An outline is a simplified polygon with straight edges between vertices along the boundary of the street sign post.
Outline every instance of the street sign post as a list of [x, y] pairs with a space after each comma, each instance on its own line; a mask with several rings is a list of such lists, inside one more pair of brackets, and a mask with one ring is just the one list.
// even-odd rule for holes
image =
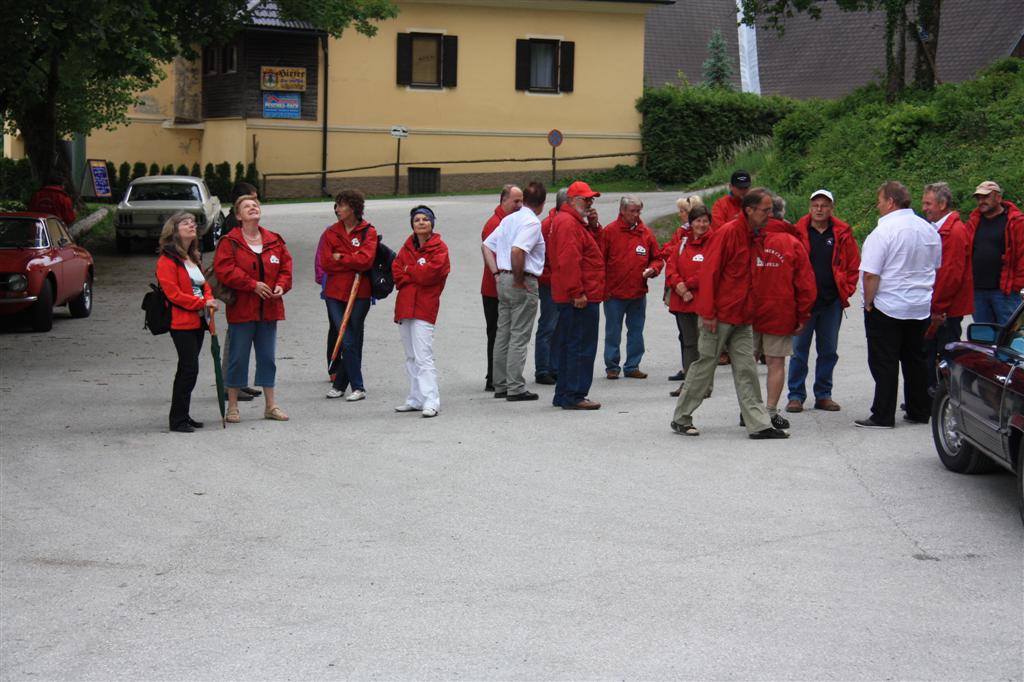
[[547, 136], [547, 140], [552, 148], [552, 174], [551, 181], [552, 185], [556, 183], [557, 162], [556, 153], [557, 147], [561, 145], [564, 140], [564, 137], [561, 131], [557, 129], [552, 129]]
[[394, 189], [393, 193], [396, 197], [399, 193], [400, 177], [400, 165], [401, 145], [402, 139], [407, 138], [409, 134], [407, 126], [393, 126], [390, 131], [391, 136], [395, 138], [397, 142], [396, 159], [394, 169]]

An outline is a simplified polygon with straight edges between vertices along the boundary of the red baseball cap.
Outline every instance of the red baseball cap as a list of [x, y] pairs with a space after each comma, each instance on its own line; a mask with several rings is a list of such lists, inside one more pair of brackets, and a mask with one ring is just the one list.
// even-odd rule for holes
[[593, 191], [588, 184], [582, 181], [576, 181], [569, 185], [567, 194], [569, 198], [579, 197], [588, 198], [598, 197], [601, 196], [600, 192]]

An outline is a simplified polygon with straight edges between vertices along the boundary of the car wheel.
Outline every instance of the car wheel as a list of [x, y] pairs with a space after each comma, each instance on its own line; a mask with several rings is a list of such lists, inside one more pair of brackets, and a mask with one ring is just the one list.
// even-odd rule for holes
[[131, 238], [129, 237], [118, 234], [116, 237], [116, 248], [119, 253], [125, 254], [130, 253], [131, 249]]
[[52, 329], [53, 313], [53, 303], [54, 295], [51, 283], [47, 280], [43, 284], [38, 295], [37, 299], [30, 310], [31, 320], [31, 325], [34, 331], [41, 332], [47, 332]]
[[966, 474], [981, 473], [986, 467], [988, 460], [981, 452], [962, 437], [949, 397], [948, 390], [944, 383], [938, 383], [933, 402], [931, 423], [934, 443], [940, 459], [946, 468], [953, 472]]
[[93, 301], [93, 278], [90, 273], [85, 280], [81, 294], [77, 297], [69, 302], [69, 311], [72, 317], [77, 318], [83, 318], [88, 317], [91, 313]]

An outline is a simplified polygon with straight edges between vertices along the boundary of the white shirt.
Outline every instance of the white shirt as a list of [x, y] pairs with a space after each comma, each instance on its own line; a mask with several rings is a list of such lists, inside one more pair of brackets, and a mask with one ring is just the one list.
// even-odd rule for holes
[[531, 208], [524, 205], [521, 209], [505, 217], [483, 243], [487, 248], [494, 252], [498, 269], [511, 271], [511, 248], [517, 247], [526, 253], [524, 271], [539, 277], [542, 273], [545, 259], [545, 244], [541, 230], [541, 221]]
[[936, 230], [940, 229], [944, 223], [945, 223], [952, 214], [952, 212], [948, 212], [948, 213], [944, 215], [941, 219], [936, 222], [932, 223]]
[[941, 241], [936, 229], [928, 222], [918, 216], [910, 209], [899, 209], [881, 217], [877, 225], [864, 242], [861, 254], [861, 272], [878, 275], [881, 279], [872, 305], [890, 317], [906, 320], [920, 320], [930, 317], [932, 293], [936, 270], [941, 266]]

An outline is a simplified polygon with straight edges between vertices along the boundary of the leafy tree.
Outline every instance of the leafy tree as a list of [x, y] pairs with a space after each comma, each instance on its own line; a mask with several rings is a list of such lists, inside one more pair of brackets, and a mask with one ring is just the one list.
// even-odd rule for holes
[[[179, 56], [195, 58], [195, 47], [218, 42], [246, 24], [259, 4], [244, 0], [0, 0], [0, 13], [6, 25], [0, 45], [0, 112], [8, 132], [21, 131], [36, 180], [47, 177], [57, 160], [58, 140], [72, 133], [84, 133], [125, 123], [128, 109], [139, 101], [139, 93], [153, 87], [165, 76], [159, 65]], [[370, 37], [377, 31], [374, 22], [397, 16], [397, 9], [391, 0], [275, 0], [284, 19], [305, 20], [336, 38], [349, 26]]]
[[713, 87], [732, 89], [733, 61], [728, 53], [728, 49], [719, 29], [714, 29], [707, 45], [708, 57], [702, 64], [702, 72], [704, 84]]

